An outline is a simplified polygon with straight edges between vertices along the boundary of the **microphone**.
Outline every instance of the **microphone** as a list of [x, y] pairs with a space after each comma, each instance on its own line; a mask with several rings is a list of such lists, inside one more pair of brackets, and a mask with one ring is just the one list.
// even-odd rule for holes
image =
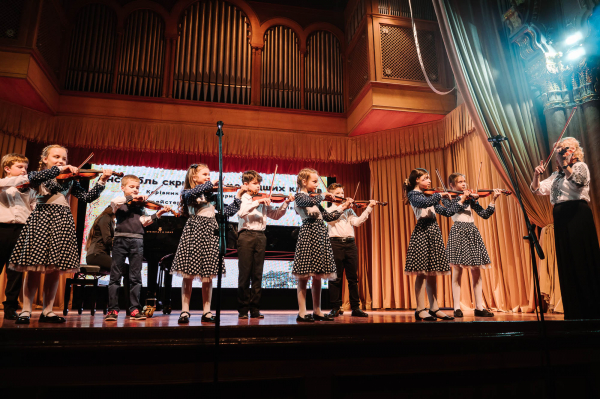
[[502, 136], [498, 135], [487, 139], [488, 142], [494, 143], [498, 143], [503, 141], [507, 141], [508, 139], [509, 138]]

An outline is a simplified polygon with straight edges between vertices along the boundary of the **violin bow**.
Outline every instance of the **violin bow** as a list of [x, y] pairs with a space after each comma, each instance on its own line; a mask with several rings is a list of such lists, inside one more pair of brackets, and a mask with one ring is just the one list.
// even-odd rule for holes
[[480, 165], [478, 175], [475, 188], [475, 194], [477, 194], [478, 190], [478, 184], [480, 180], [482, 166], [482, 162], [481, 160]]
[[160, 185], [153, 191], [147, 196], [146, 201], [154, 194], [164, 185], [162, 184]]
[[439, 170], [436, 167], [436, 172], [438, 179], [439, 179], [443, 189], [444, 189], [445, 192], [449, 192], [448, 191], [444, 183], [444, 182], [441, 177]]
[[551, 159], [555, 152], [558, 145], [564, 134], [565, 133], [568, 126], [577, 109], [577, 106], [575, 106], [572, 111], [558, 139], [554, 145], [552, 152], [549, 155], [545, 162], [544, 171], [546, 170], [551, 160]]
[[78, 168], [78, 170], [82, 168], [94, 155], [93, 151]]
[[274, 172], [270, 189], [269, 194], [269, 198], [271, 198], [271, 196], [274, 184], [274, 180], [277, 173], [278, 166], [276, 163], [276, 167]]

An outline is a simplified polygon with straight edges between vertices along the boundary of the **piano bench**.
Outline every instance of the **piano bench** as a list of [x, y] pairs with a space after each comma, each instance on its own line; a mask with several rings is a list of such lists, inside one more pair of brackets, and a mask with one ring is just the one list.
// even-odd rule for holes
[[[86, 286], [92, 286], [91, 309], [91, 315], [94, 316], [96, 309], [96, 302], [98, 287], [98, 280], [103, 277], [109, 274], [109, 271], [101, 269], [100, 266], [81, 264], [80, 267], [80, 271], [74, 274], [72, 278], [67, 278], [66, 280], [63, 315], [67, 315], [69, 311], [68, 305], [71, 293], [71, 287], [73, 287], [74, 295], [76, 287], [84, 288]], [[83, 310], [83, 305], [84, 299], [83, 290], [81, 290], [80, 301], [77, 307], [73, 301], [73, 308], [78, 308], [78, 314], [82, 315]], [[105, 303], [103, 307], [103, 313], [107, 314], [107, 303]], [[73, 298], [75, 301], [75, 294]]]

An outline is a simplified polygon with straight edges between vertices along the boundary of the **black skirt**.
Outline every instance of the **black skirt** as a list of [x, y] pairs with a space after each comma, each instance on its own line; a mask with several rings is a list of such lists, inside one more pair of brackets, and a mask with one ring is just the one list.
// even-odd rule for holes
[[450, 268], [445, 248], [441, 231], [437, 222], [436, 218], [420, 218], [411, 236], [408, 248], [404, 273], [410, 275], [422, 274], [427, 275], [446, 275], [450, 274]]
[[219, 267], [218, 259], [219, 257], [219, 237], [213, 233], [219, 228], [215, 218], [199, 216], [190, 216], [184, 228], [175, 256], [171, 270], [171, 274], [204, 282], [209, 282], [218, 275]]
[[600, 248], [591, 210], [585, 199], [560, 203], [556, 205], [553, 210], [557, 262], [565, 319], [583, 319], [600, 318], [600, 307], [597, 302], [600, 291]]
[[448, 259], [451, 266], [456, 266], [464, 268], [473, 268], [486, 269], [491, 267], [491, 262], [486, 248], [479, 231], [473, 222], [455, 222], [450, 231], [448, 241], [446, 248]]
[[19, 271], [51, 272], [57, 270], [63, 273], [73, 273], [78, 271], [80, 266], [75, 227], [73, 217], [69, 207], [55, 204], [38, 204], [28, 218], [25, 226], [20, 235], [9, 262], [11, 269]]
[[323, 220], [311, 219], [305, 219], [300, 229], [299, 235], [297, 243], [292, 271], [293, 276], [298, 278], [317, 277], [324, 279], [333, 280], [337, 278], [335, 262], [327, 228]]

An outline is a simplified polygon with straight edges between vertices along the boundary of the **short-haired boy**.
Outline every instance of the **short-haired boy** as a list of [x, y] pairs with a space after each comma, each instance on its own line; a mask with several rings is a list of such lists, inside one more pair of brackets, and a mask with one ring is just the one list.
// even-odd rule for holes
[[1, 160], [2, 176], [0, 180], [0, 274], [6, 265], [6, 272], [7, 282], [5, 290], [6, 299], [3, 303], [4, 307], [4, 319], [17, 320], [18, 297], [22, 286], [22, 273], [8, 268], [8, 261], [16, 244], [21, 231], [25, 225], [27, 219], [35, 207], [37, 194], [34, 190], [18, 187], [29, 182], [27, 174], [28, 159], [20, 154], [13, 153], [3, 156]]
[[[350, 302], [352, 312], [352, 316], [363, 317], [369, 316], [360, 307], [360, 301], [358, 287], [358, 249], [355, 242], [354, 228], [359, 226], [366, 221], [377, 201], [370, 201], [369, 205], [363, 212], [361, 216], [357, 216], [355, 212], [350, 208], [343, 211], [341, 209], [342, 205], [334, 204], [326, 208], [329, 213], [338, 210], [342, 211], [342, 216], [334, 221], [327, 222], [329, 235], [333, 251], [337, 272], [337, 279], [329, 281], [329, 287], [330, 301], [332, 308], [330, 316], [337, 317], [344, 312], [341, 310], [342, 302], [342, 288], [344, 272], [345, 270], [348, 283]], [[344, 197], [344, 186], [338, 183], [334, 183], [328, 186], [328, 192], [339, 197]]]
[[144, 227], [150, 225], [163, 214], [171, 210], [166, 206], [150, 216], [146, 214], [144, 203], [148, 197], [139, 194], [140, 184], [139, 177], [132, 175], [125, 175], [121, 181], [121, 186], [124, 196], [118, 197], [111, 200], [111, 204], [116, 217], [116, 225], [112, 250], [112, 264], [108, 289], [109, 293], [109, 303], [106, 321], [117, 321], [119, 309], [118, 300], [118, 289], [126, 264], [124, 259], [129, 258], [130, 308], [130, 320], [143, 320], [147, 318], [141, 313], [140, 296], [142, 281], [141, 275], [143, 256], [143, 243]]
[[264, 233], [267, 222], [267, 217], [276, 220], [280, 219], [285, 214], [289, 202], [294, 200], [291, 194], [279, 208], [271, 207], [271, 198], [265, 198], [258, 200], [253, 199], [252, 194], [258, 194], [262, 177], [254, 170], [250, 170], [243, 173], [242, 182], [247, 189], [241, 199], [240, 209], [238, 213], [238, 238], [237, 247], [239, 262], [238, 293], [239, 319], [247, 319], [249, 310], [251, 318], [263, 318], [260, 309], [261, 288], [266, 247], [266, 237]]

